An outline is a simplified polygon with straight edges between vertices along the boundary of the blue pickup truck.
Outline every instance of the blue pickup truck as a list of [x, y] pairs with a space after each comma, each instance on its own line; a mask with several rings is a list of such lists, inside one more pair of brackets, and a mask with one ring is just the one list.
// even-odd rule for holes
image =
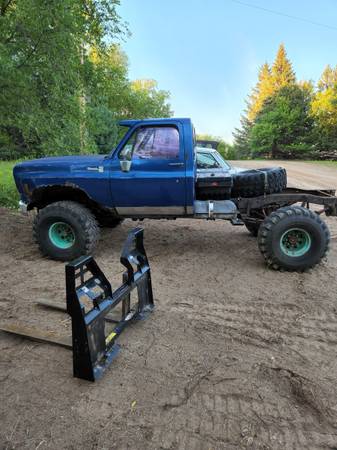
[[211, 220], [230, 220], [233, 225], [245, 225], [252, 234], [258, 237], [258, 245], [269, 267], [291, 270], [304, 270], [320, 262], [327, 252], [329, 243], [329, 230], [318, 214], [309, 209], [311, 203], [324, 206], [319, 212], [337, 216], [335, 191], [309, 191], [287, 188], [286, 170], [277, 167], [243, 171], [216, 170], [215, 165], [205, 165], [206, 170], [197, 170], [195, 132], [191, 120], [184, 118], [165, 119], [125, 120], [120, 123], [126, 131], [119, 144], [107, 155], [51, 157], [22, 162], [14, 166], [14, 176], [20, 196], [20, 208], [26, 211], [37, 209], [32, 231], [42, 253], [54, 259], [66, 261], [92, 252], [99, 237], [100, 227], [116, 227], [125, 217], [135, 220], [189, 218]]

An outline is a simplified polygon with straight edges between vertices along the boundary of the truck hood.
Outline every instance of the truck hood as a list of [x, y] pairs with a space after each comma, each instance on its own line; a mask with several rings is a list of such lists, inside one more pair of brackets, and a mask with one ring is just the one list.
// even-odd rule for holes
[[103, 165], [106, 155], [79, 155], [74, 156], [48, 157], [25, 161], [18, 164], [14, 167], [14, 172], [20, 171], [34, 171], [47, 170], [49, 171], [58, 170], [61, 168], [68, 168], [69, 170], [79, 168], [91, 166], [96, 166]]

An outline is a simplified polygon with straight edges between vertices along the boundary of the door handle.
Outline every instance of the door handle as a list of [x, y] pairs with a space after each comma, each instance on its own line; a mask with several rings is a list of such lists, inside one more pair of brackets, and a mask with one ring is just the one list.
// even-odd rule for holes
[[173, 166], [180, 167], [184, 166], [184, 163], [182, 162], [179, 162], [175, 163], [169, 163], [169, 166]]
[[100, 166], [96, 167], [87, 167], [87, 170], [90, 171], [97, 171], [102, 173], [103, 171], [104, 173], [104, 168], [103, 166]]

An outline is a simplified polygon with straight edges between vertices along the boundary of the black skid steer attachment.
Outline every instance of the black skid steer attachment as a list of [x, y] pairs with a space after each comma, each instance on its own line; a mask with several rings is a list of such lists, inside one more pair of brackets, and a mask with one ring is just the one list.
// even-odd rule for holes
[[[46, 300], [37, 301], [38, 305], [55, 310], [68, 312], [71, 317], [72, 327], [72, 336], [58, 336], [53, 332], [35, 327], [30, 327], [26, 324], [20, 322], [0, 324], [0, 331], [6, 332], [29, 339], [72, 349], [73, 353], [73, 373], [75, 377], [93, 381], [101, 377], [120, 349], [116, 341], [123, 330], [134, 321], [144, 319], [154, 309], [150, 269], [143, 243], [143, 229], [137, 227], [129, 233], [124, 245], [120, 260], [126, 269], [123, 275], [123, 284], [113, 292], [110, 283], [92, 256], [82, 257], [66, 265], [66, 309], [62, 303]], [[131, 294], [135, 290], [136, 302]]]
[[[123, 285], [113, 292], [109, 282], [95, 261], [92, 256], [82, 257], [66, 265], [67, 311], [71, 317], [72, 323], [73, 370], [75, 377], [93, 381], [101, 377], [120, 349], [116, 340], [123, 330], [134, 321], [146, 318], [154, 308], [150, 269], [143, 243], [143, 231], [140, 227], [130, 232], [124, 245], [120, 261], [127, 269], [123, 276]], [[108, 313], [120, 303], [122, 304], [121, 320], [115, 320], [115, 326], [107, 334], [105, 329], [107, 322], [106, 317]], [[130, 303], [130, 293], [137, 287], [138, 300], [133, 308]]]

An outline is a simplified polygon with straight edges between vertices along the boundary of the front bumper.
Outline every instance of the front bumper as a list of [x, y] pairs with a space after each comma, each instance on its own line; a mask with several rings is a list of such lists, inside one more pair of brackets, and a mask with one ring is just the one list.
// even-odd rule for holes
[[28, 210], [28, 204], [21, 200], [19, 202], [19, 211], [24, 214], [27, 214]]

